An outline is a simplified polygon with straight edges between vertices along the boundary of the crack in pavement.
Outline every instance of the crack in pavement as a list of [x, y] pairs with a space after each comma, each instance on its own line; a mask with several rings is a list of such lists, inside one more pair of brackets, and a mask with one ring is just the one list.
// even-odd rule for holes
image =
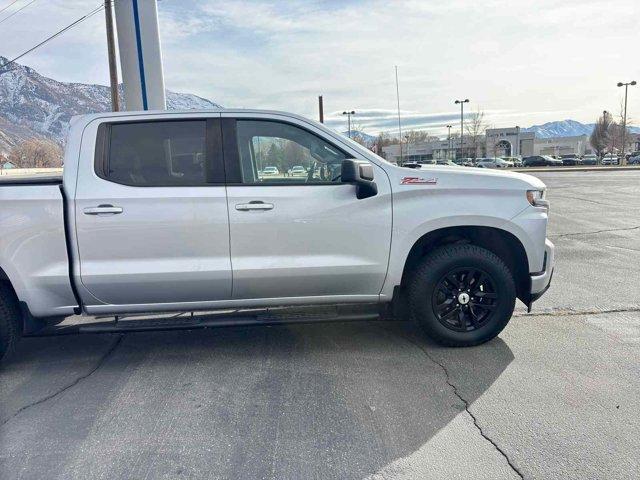
[[605, 206], [616, 207], [620, 205], [618, 205], [609, 203], [605, 203], [601, 202], [595, 200], [582, 197], [575, 196], [569, 195], [563, 195], [557, 194], [552, 196], [555, 196], [553, 197], [565, 198], [574, 200], [578, 200]]
[[611, 232], [628, 231], [636, 230], [640, 229], [640, 226], [635, 226], [633, 227], [623, 228], [605, 229], [596, 231], [584, 232], [578, 232], [562, 234], [554, 235], [550, 235], [550, 238], [562, 238], [566, 237], [575, 236], [589, 235], [603, 233]]
[[521, 312], [514, 312], [512, 316], [515, 317], [536, 317], [547, 316], [551, 317], [572, 316], [581, 316], [596, 315], [616, 313], [627, 313], [640, 312], [640, 307], [628, 307], [626, 308], [602, 309], [595, 309], [577, 310], [569, 308], [554, 308], [545, 312], [546, 311], [531, 313]]
[[72, 382], [51, 394], [48, 395], [36, 401], [26, 405], [20, 408], [15, 412], [0, 423], [0, 428], [4, 427], [7, 423], [28, 409], [46, 402], [58, 396], [68, 390], [77, 385], [83, 380], [89, 377], [102, 367], [106, 361], [113, 353], [120, 344], [125, 334], [120, 334], [118, 338], [113, 343], [92, 369], [87, 373], [78, 377]]
[[627, 251], [640, 252], [640, 249], [636, 249], [628, 247], [618, 246], [616, 245], [602, 244], [598, 246], [600, 246], [607, 247], [605, 248], [621, 249]]
[[514, 473], [516, 473], [521, 479], [525, 478], [521, 471], [518, 469], [506, 453], [497, 443], [486, 434], [480, 425], [476, 417], [470, 410], [470, 404], [459, 392], [455, 384], [451, 380], [450, 375], [445, 365], [436, 360], [424, 347], [407, 336], [402, 335], [405, 339], [421, 350], [427, 358], [440, 367], [444, 374], [446, 382], [452, 390], [453, 393], [464, 405], [466, 413], [471, 417], [474, 425], [482, 437], [490, 443], [492, 444], [496, 451], [500, 453]]

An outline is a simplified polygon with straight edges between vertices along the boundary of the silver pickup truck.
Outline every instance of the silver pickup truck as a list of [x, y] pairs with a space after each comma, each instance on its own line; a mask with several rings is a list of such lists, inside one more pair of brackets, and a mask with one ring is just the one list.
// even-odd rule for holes
[[[287, 113], [246, 110], [222, 110], [201, 112], [130, 112], [74, 117], [69, 130], [62, 178], [4, 177], [0, 184], [0, 357], [11, 351], [20, 337], [53, 325], [72, 315], [101, 316], [161, 312], [185, 312], [281, 306], [360, 304], [393, 305], [420, 324], [431, 337], [445, 345], [462, 346], [481, 344], [497, 335], [510, 320], [517, 297], [528, 306], [549, 287], [554, 263], [554, 245], [546, 239], [548, 209], [543, 182], [524, 174], [435, 165], [414, 169], [398, 167], [318, 123]], [[303, 166], [304, 173], [285, 175], [291, 166]]]

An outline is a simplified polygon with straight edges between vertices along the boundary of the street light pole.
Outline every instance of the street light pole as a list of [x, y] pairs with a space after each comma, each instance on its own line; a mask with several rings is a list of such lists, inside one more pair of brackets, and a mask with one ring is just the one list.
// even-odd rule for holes
[[466, 99], [462, 100], [455, 100], [454, 104], [460, 104], [461, 112], [461, 117], [460, 121], [461, 125], [461, 130], [460, 134], [461, 142], [461, 158], [463, 158], [463, 153], [464, 143], [463, 145], [464, 134], [463, 130], [464, 126], [464, 120], [463, 122], [464, 114], [464, 105], [465, 103], [469, 103], [469, 99]]
[[520, 131], [520, 127], [518, 126], [516, 126], [516, 144], [517, 156], [520, 156], [520, 141], [519, 137]]
[[396, 64], [395, 69], [396, 90], [397, 102], [398, 128], [399, 130], [400, 154], [400, 166], [404, 165], [403, 164], [402, 140], [401, 116], [400, 109], [399, 87], [398, 74], [398, 67]]
[[351, 138], [351, 117], [353, 114], [354, 116], [356, 112], [353, 110], [349, 111], [343, 111], [342, 115], [347, 115], [348, 121], [348, 137]]
[[448, 130], [448, 142], [447, 159], [451, 159], [451, 131], [452, 125], [446, 125], [446, 126]]
[[623, 121], [622, 150], [622, 164], [626, 163], [625, 151], [626, 145], [626, 138], [627, 106], [627, 99], [628, 87], [629, 85], [633, 86], [636, 85], [636, 81], [632, 81], [627, 83], [620, 82], [616, 85], [619, 87], [625, 86], [624, 108]]

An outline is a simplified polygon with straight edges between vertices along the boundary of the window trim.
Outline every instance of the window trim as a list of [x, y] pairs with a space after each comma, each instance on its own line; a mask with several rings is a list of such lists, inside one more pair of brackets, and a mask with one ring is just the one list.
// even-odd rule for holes
[[[98, 125], [94, 159], [94, 172], [101, 179], [111, 183], [136, 188], [171, 188], [225, 186], [225, 167], [223, 159], [221, 122], [219, 118], [202, 117], [184, 118], [142, 119], [136, 120], [114, 121], [103, 122]], [[163, 123], [165, 122], [203, 122], [205, 126], [205, 183], [167, 184], [141, 185], [110, 179], [108, 172], [112, 125], [148, 123]]]
[[239, 186], [248, 187], [264, 186], [273, 187], [306, 186], [330, 186], [349, 185], [345, 183], [328, 181], [318, 182], [287, 181], [282, 183], [260, 182], [246, 183], [242, 182], [242, 175], [239, 148], [237, 137], [237, 121], [249, 121], [272, 122], [288, 125], [304, 131], [326, 142], [345, 156], [345, 159], [354, 159], [355, 157], [344, 149], [338, 146], [332, 141], [303, 126], [293, 122], [281, 119], [266, 118], [260, 117], [242, 117], [223, 117], [221, 120], [221, 125], [223, 141], [224, 160], [226, 176], [226, 185], [235, 187]]

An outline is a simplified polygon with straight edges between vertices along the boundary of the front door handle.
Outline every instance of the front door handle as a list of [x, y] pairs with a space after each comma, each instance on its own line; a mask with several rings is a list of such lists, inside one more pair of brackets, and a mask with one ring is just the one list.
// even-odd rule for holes
[[114, 206], [109, 204], [104, 204], [97, 207], [88, 207], [83, 210], [84, 214], [89, 215], [111, 215], [120, 214], [123, 212], [123, 208]]
[[236, 204], [235, 206], [236, 210], [241, 211], [250, 211], [254, 210], [265, 211], [274, 209], [274, 204], [269, 203], [265, 203], [261, 201], [250, 201], [252, 202], [241, 204]]

